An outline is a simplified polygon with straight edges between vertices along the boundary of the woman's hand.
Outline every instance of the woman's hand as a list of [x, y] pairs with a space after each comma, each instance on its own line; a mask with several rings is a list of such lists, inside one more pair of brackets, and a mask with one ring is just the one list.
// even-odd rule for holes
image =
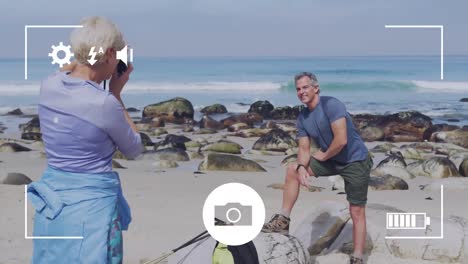
[[114, 96], [119, 97], [123, 89], [123, 88], [128, 81], [130, 75], [133, 70], [133, 65], [130, 63], [128, 63], [128, 66], [126, 71], [120, 76], [117, 72], [117, 67], [113, 74], [109, 84], [109, 91], [111, 91]]

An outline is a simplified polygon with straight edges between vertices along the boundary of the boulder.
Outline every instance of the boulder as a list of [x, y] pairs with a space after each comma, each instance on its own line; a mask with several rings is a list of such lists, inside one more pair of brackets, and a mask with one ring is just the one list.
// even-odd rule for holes
[[367, 142], [378, 141], [383, 140], [385, 136], [384, 131], [380, 128], [372, 126], [371, 126], [361, 129], [359, 132], [362, 139]]
[[439, 142], [443, 142], [450, 143], [460, 146], [464, 148], [468, 148], [468, 131], [460, 130], [462, 129], [458, 129], [456, 130], [444, 132], [437, 132], [431, 135], [431, 141]]
[[405, 180], [404, 180], [400, 178], [387, 174], [382, 176], [370, 177], [369, 184], [369, 189], [372, 190], [408, 190], [408, 185]]
[[209, 153], [199, 165], [198, 170], [203, 171], [209, 170], [218, 171], [239, 171], [260, 172], [265, 172], [266, 170], [256, 162], [236, 156], [227, 154]]
[[22, 135], [21, 136], [22, 139], [35, 140], [41, 140], [42, 135], [41, 134], [39, 117], [35, 117], [26, 123], [18, 125]]
[[226, 140], [220, 140], [220, 141], [210, 144], [202, 148], [203, 151], [209, 151], [225, 153], [234, 154], [240, 154], [241, 152], [242, 146], [234, 142]]
[[395, 152], [391, 151], [387, 156], [387, 158], [386, 158], [379, 163], [376, 168], [382, 167], [385, 166], [392, 166], [397, 167], [406, 168], [407, 165], [403, 156], [401, 152], [397, 151]]
[[247, 124], [243, 123], [237, 123], [233, 124], [226, 129], [230, 132], [237, 132], [244, 129], [248, 129], [250, 127]]
[[412, 163], [407, 166], [407, 170], [411, 173], [416, 176], [423, 176], [430, 177], [434, 179], [447, 178], [447, 177], [460, 176], [458, 170], [454, 164], [448, 158], [440, 157], [433, 157], [423, 161], [419, 161]]
[[206, 116], [203, 116], [199, 123], [200, 127], [201, 128], [205, 128], [219, 130], [224, 128], [224, 125], [220, 122], [217, 121], [210, 117], [205, 115]]
[[17, 108], [13, 110], [8, 112], [7, 115], [18, 115], [16, 116], [20, 115], [23, 115], [23, 111], [22, 113], [21, 109]]
[[244, 123], [250, 126], [251, 127], [257, 124], [259, 124], [263, 122], [263, 117], [259, 114], [254, 112], [252, 113], [245, 113], [233, 115], [221, 120], [220, 122], [223, 123], [224, 127], [228, 127], [236, 123]]
[[142, 132], [140, 132], [140, 136], [142, 141], [142, 144], [145, 146], [153, 146], [154, 144], [151, 139], [148, 135]]
[[134, 107], [130, 107], [125, 110], [129, 113], [133, 113], [140, 112], [140, 110]]
[[251, 129], [247, 129], [241, 130], [231, 135], [234, 136], [245, 138], [256, 137], [261, 137], [267, 134], [272, 130], [270, 129], [252, 128]]
[[180, 97], [177, 97], [172, 99], [158, 103], [149, 105], [144, 107], [142, 115], [144, 117], [159, 117], [165, 121], [171, 123], [182, 124], [186, 122], [186, 120], [193, 120], [194, 112], [193, 106], [191, 102], [184, 98]]
[[214, 105], [207, 106], [200, 110], [200, 112], [207, 115], [212, 114], [220, 114], [227, 113], [227, 110], [225, 106], [220, 104], [212, 104]]
[[271, 117], [271, 112], [274, 108], [274, 106], [268, 101], [257, 101], [251, 105], [248, 111], [248, 113], [256, 113], [262, 116], [263, 118], [267, 118], [267, 119]]
[[443, 123], [445, 124], [436, 124], [430, 127], [424, 131], [423, 135], [423, 139], [426, 140], [430, 140], [432, 136], [432, 134], [437, 132], [452, 131], [458, 129], [459, 127], [455, 125], [450, 125]]
[[372, 149], [370, 150], [373, 152], [380, 152], [385, 153], [391, 150], [392, 149], [397, 147], [397, 146], [391, 143], [387, 142], [376, 146]]
[[42, 141], [42, 135], [41, 133], [27, 132], [26, 132], [21, 134], [21, 139], [28, 140]]
[[5, 176], [0, 177], [0, 182], [1, 184], [14, 185], [23, 185], [31, 183], [32, 181], [29, 177], [21, 173], [9, 173]]
[[468, 158], [464, 160], [462, 160], [464, 161], [460, 164], [459, 169], [460, 174], [465, 177], [468, 177]]
[[176, 148], [163, 148], [165, 149], [156, 150], [143, 153], [139, 159], [150, 160], [157, 160], [182, 161], [188, 161], [189, 157], [186, 151], [182, 149]]
[[178, 148], [183, 150], [187, 150], [186, 149], [185, 143], [191, 141], [191, 139], [185, 136], [181, 135], [168, 134], [164, 139], [164, 140], [154, 143], [154, 150], [162, 149], [167, 148]]
[[18, 152], [31, 151], [31, 149], [23, 146], [17, 143], [12, 142], [8, 142], [0, 145], [0, 152]]
[[297, 147], [297, 142], [287, 133], [280, 129], [273, 129], [265, 135], [259, 138], [254, 144], [252, 148], [255, 150], [278, 151], [283, 152], [292, 147]]

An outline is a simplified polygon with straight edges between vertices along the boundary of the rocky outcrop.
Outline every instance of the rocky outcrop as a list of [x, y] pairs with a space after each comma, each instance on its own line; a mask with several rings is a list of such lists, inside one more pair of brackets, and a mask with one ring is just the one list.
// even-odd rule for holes
[[144, 107], [143, 113], [143, 117], [158, 117], [162, 119], [167, 122], [179, 124], [183, 124], [188, 120], [193, 120], [194, 115], [194, 111], [192, 103], [186, 99], [181, 97], [177, 97], [172, 99], [158, 103], [149, 105]]
[[274, 106], [268, 101], [257, 101], [251, 105], [248, 111], [248, 113], [256, 113], [263, 117], [263, 118], [267, 119], [271, 118], [271, 112], [274, 108]]
[[209, 153], [205, 158], [199, 165], [198, 170], [203, 171], [209, 170], [218, 171], [238, 171], [261, 172], [267, 171], [261, 166], [255, 162], [251, 160], [245, 159], [237, 156], [224, 154], [213, 153]]
[[221, 120], [220, 122], [223, 123], [224, 127], [228, 127], [236, 123], [244, 123], [251, 127], [252, 127], [257, 124], [261, 124], [263, 121], [263, 117], [257, 113], [253, 112], [254, 113], [245, 113], [233, 115]]
[[296, 141], [287, 133], [280, 129], [273, 129], [265, 135], [258, 139], [253, 145], [252, 149], [256, 150], [277, 151], [283, 152], [292, 147], [297, 147]]
[[225, 106], [220, 104], [212, 104], [214, 105], [207, 106], [201, 109], [200, 112], [206, 114], [206, 115], [215, 114], [220, 114], [227, 113], [227, 110]]
[[445, 178], [449, 177], [460, 176], [458, 169], [448, 158], [442, 157], [433, 157], [423, 161], [419, 161], [412, 163], [407, 166], [407, 170], [411, 173], [416, 176], [424, 176], [429, 177], [435, 179]]

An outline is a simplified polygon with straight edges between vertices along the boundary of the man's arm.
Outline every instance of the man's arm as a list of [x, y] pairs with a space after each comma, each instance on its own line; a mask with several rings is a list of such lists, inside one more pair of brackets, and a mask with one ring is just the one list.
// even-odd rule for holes
[[309, 137], [299, 137], [298, 142], [299, 143], [297, 159], [298, 164], [301, 164], [307, 168], [309, 166], [310, 158], [310, 141]]
[[333, 135], [333, 139], [329, 147], [326, 152], [321, 151], [321, 150], [314, 154], [314, 158], [320, 161], [325, 161], [335, 156], [346, 146], [347, 142], [347, 130], [346, 119], [347, 118], [343, 117], [338, 119], [331, 124]]

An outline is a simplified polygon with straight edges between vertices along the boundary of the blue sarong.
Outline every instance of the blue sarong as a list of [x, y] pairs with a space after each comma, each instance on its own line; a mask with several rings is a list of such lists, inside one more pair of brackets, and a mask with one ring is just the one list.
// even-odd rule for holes
[[[50, 236], [59, 237], [82, 236], [84, 239], [34, 239], [33, 264], [76, 263], [113, 263], [112, 259], [121, 259], [121, 256], [116, 256], [112, 245], [116, 236], [113, 232], [127, 230], [131, 219], [130, 209], [122, 193], [119, 176], [116, 172], [101, 173], [95, 174], [66, 172], [48, 167], [39, 181], [31, 183], [28, 187], [28, 196], [36, 210], [33, 235], [37, 237]], [[112, 230], [117, 226], [119, 230]]]

